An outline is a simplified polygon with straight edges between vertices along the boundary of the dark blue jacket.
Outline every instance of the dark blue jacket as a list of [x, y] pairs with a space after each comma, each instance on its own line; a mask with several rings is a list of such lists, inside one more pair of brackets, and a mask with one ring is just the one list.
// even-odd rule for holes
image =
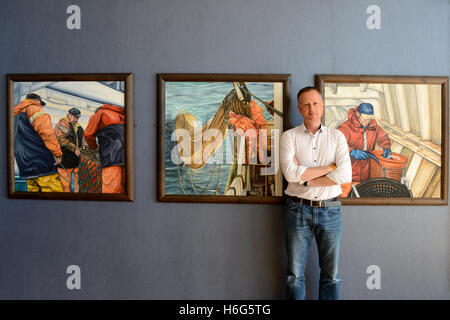
[[19, 170], [20, 177], [25, 178], [32, 178], [44, 176], [57, 173], [57, 169], [55, 165], [55, 159], [51, 151], [46, 147], [44, 142], [32, 126], [29, 121], [26, 113], [21, 113], [15, 116], [14, 125], [14, 154]]
[[106, 167], [125, 164], [125, 154], [124, 131], [124, 124], [114, 124], [103, 128], [96, 133], [99, 149], [99, 153], [102, 165], [102, 167]]

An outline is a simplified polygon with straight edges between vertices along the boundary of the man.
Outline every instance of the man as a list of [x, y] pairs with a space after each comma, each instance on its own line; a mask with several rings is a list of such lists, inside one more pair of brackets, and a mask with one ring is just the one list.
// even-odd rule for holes
[[37, 94], [29, 93], [24, 100], [14, 107], [14, 153], [20, 176], [26, 179], [27, 189], [28, 192], [63, 192], [56, 166], [61, 163], [63, 153], [60, 148], [52, 126], [50, 115], [42, 108], [45, 104]]
[[[352, 166], [352, 181], [357, 184], [368, 179], [370, 171], [369, 164], [369, 158], [372, 158], [378, 162], [378, 159], [371, 153], [375, 148], [376, 142], [383, 150], [383, 157], [388, 158], [392, 156], [390, 145], [390, 140], [387, 133], [379, 126], [374, 118], [374, 112], [372, 104], [368, 103], [362, 103], [356, 108], [351, 108], [348, 113], [348, 120], [341, 124], [338, 128], [345, 136], [348, 143]], [[342, 196], [345, 197], [350, 193], [352, 186], [351, 182], [342, 186], [343, 191]]]
[[125, 118], [124, 108], [114, 105], [104, 104], [96, 110], [95, 114], [91, 116], [85, 131], [85, 137], [88, 144], [91, 149], [96, 149], [98, 140], [98, 146], [102, 167], [102, 193], [124, 193], [125, 169], [124, 170], [125, 158], [124, 128]]
[[313, 237], [315, 237], [319, 253], [320, 277], [319, 299], [339, 299], [340, 281], [338, 274], [338, 266], [342, 227], [340, 203], [337, 198], [341, 192], [340, 184], [351, 182], [351, 164], [346, 140], [343, 134], [336, 129], [328, 128], [321, 124], [321, 119], [324, 109], [324, 104], [320, 94], [315, 87], [306, 87], [297, 92], [298, 108], [304, 119], [304, 123], [283, 133], [280, 148], [280, 160], [283, 173], [285, 178], [288, 182], [288, 186], [285, 192], [287, 196], [286, 209], [286, 242], [288, 259], [287, 272], [287, 291], [289, 299], [305, 299], [305, 285], [304, 272], [309, 248]]
[[66, 116], [59, 121], [55, 128], [55, 133], [63, 153], [63, 158], [60, 167], [58, 167], [58, 171], [64, 192], [72, 192], [71, 184], [73, 180], [74, 186], [74, 192], [79, 192], [78, 174], [79, 170], [80, 152], [82, 148], [87, 147], [87, 143], [84, 134], [84, 130], [78, 122], [81, 115], [80, 109], [75, 108], [71, 108]]

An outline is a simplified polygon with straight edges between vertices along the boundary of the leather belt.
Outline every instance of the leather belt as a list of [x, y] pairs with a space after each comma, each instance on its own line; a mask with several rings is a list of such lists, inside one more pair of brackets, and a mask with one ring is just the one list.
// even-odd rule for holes
[[337, 206], [341, 205], [341, 201], [338, 200], [338, 197], [322, 200], [316, 201], [297, 197], [289, 196], [288, 197], [295, 201], [300, 202], [300, 204], [305, 204], [312, 207], [326, 207]]

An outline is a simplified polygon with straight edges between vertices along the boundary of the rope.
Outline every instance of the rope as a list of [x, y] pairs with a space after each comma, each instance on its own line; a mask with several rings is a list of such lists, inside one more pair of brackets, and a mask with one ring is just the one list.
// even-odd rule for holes
[[177, 163], [178, 177], [179, 184], [182, 190], [185, 195], [187, 194], [185, 190], [184, 189], [181, 179], [180, 167]]
[[196, 194], [196, 192], [191, 176], [191, 171], [189, 167], [188, 172], [188, 173], [191, 184], [194, 194]]
[[216, 189], [215, 194], [218, 195], [219, 184], [220, 178], [221, 168], [222, 164], [220, 164], [218, 170], [218, 174], [217, 178]]
[[214, 162], [214, 166], [212, 170], [211, 169], [211, 174], [208, 182], [205, 188], [202, 193], [203, 194], [205, 193], [210, 184], [211, 183], [213, 174], [216, 167], [216, 162]]
[[240, 88], [245, 91], [253, 97], [262, 103], [268, 108], [272, 111], [276, 113], [281, 117], [284, 118], [284, 116], [282, 112], [269, 105], [264, 101], [253, 94], [246, 88]]
[[[60, 165], [62, 169], [66, 172], [66, 174], [71, 177], [73, 175], [71, 174], [69, 175], [69, 173], [67, 169], [67, 167], [66, 169], [62, 163], [58, 164]], [[71, 178], [68, 180], [62, 176], [60, 174], [59, 177], [65, 180], [65, 181], [70, 183], [71, 182]]]
[[[192, 178], [193, 173], [195, 176], [195, 171], [188, 167], [187, 166], [189, 181], [191, 185], [194, 195], [197, 194], [197, 189], [201, 189], [202, 187], [195, 184]], [[207, 192], [209, 185], [211, 184], [214, 173], [216, 167], [216, 163], [214, 163], [214, 167], [211, 170], [210, 176], [208, 181], [206, 185], [200, 193], [203, 195]], [[187, 193], [184, 188], [182, 178], [182, 176], [179, 165], [177, 165], [178, 179], [179, 184], [184, 194], [187, 195]], [[220, 174], [221, 165], [219, 165], [215, 194], [217, 195], [218, 193]]]

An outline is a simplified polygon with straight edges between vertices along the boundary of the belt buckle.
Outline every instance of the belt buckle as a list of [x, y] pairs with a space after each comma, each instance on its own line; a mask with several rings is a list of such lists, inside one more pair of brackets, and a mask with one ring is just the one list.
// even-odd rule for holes
[[[318, 205], [312, 205], [312, 207], [321, 207], [322, 205], [323, 200], [318, 200], [320, 201], [315, 201], [319, 203]], [[311, 204], [314, 204], [314, 201], [311, 201]]]

